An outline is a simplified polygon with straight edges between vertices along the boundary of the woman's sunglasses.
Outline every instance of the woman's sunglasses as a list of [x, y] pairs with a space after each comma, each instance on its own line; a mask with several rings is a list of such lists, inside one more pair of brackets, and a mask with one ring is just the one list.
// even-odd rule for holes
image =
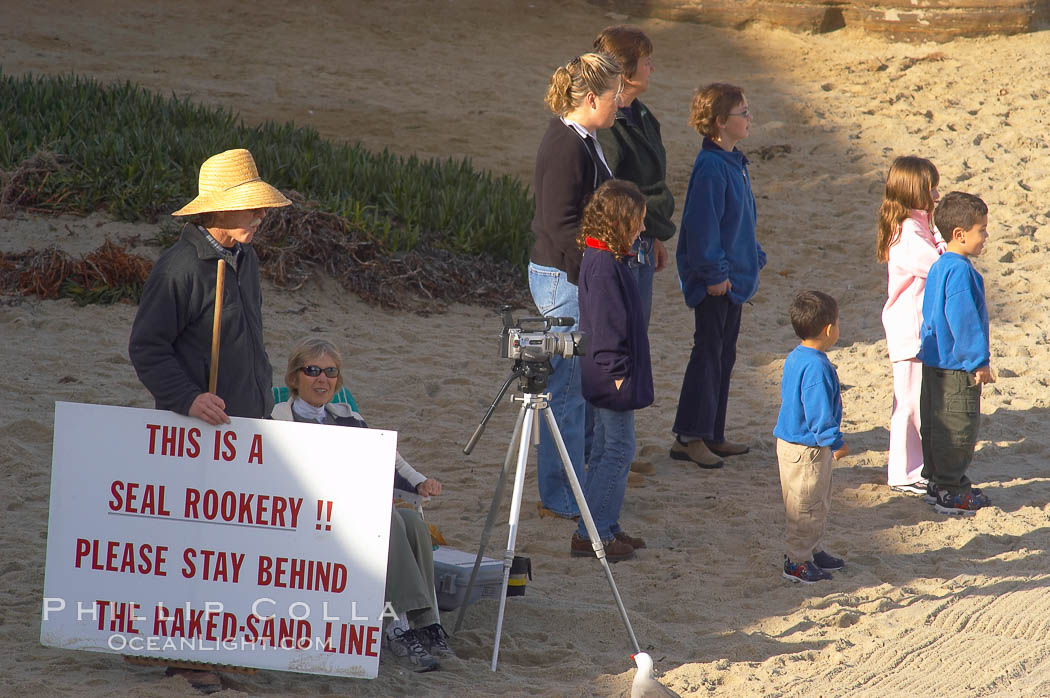
[[305, 375], [309, 377], [318, 377], [323, 372], [328, 378], [335, 378], [339, 376], [341, 370], [337, 367], [332, 367], [322, 368], [316, 365], [308, 365], [300, 368], [300, 371]]

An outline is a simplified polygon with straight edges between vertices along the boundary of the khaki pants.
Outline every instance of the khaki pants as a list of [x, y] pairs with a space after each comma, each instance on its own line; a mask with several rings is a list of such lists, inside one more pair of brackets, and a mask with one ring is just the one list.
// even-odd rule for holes
[[777, 439], [777, 454], [786, 518], [786, 541], [787, 555], [793, 563], [799, 564], [813, 559], [813, 553], [822, 549], [822, 540], [830, 507], [831, 493], [832, 453], [830, 447], [811, 447], [792, 443]]
[[439, 622], [433, 600], [435, 591], [432, 542], [428, 527], [416, 511], [394, 506], [391, 518], [386, 584], [386, 598], [392, 605], [399, 617], [407, 617], [412, 627], [424, 627]]

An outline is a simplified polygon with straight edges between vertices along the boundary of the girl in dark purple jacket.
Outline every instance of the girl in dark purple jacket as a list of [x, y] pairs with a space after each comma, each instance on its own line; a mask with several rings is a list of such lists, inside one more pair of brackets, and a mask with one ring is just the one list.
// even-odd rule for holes
[[[624, 534], [618, 522], [631, 462], [635, 456], [634, 411], [652, 404], [654, 395], [647, 330], [637, 282], [627, 262], [633, 243], [644, 228], [645, 198], [634, 184], [623, 180], [609, 180], [600, 185], [583, 213], [578, 244], [584, 250], [579, 276], [580, 329], [587, 334], [588, 354], [581, 358], [582, 395], [595, 407], [595, 435], [583, 487], [584, 494], [608, 560], [613, 562], [633, 557], [635, 549], [646, 547], [643, 539]], [[581, 520], [571, 543], [571, 555], [593, 557], [596, 551]]]

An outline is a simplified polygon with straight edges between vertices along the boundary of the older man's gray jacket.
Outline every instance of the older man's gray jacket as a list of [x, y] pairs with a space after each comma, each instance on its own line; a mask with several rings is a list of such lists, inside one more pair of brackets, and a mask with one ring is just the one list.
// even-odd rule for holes
[[[208, 387], [218, 252], [195, 225], [187, 224], [177, 242], [160, 257], [146, 282], [131, 332], [129, 354], [139, 378], [155, 398], [156, 408], [187, 414], [194, 399]], [[258, 257], [250, 244], [242, 246], [235, 265], [227, 264], [225, 270], [217, 393], [226, 403], [226, 413], [231, 416], [258, 418], [268, 417], [273, 407], [272, 386], [272, 368], [264, 347], [261, 311], [262, 303]]]

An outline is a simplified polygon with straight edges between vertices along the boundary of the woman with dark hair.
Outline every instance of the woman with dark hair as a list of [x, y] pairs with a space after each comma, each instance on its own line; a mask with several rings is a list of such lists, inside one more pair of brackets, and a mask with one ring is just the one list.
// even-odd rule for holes
[[685, 303], [694, 310], [694, 343], [684, 378], [673, 430], [677, 436], [670, 453], [673, 459], [691, 461], [703, 468], [721, 468], [722, 458], [748, 452], [747, 444], [729, 442], [725, 437], [725, 422], [731, 372], [735, 362], [742, 307], [757, 291], [759, 273], [767, 259], [756, 238], [756, 208], [747, 168], [748, 160], [735, 146], [749, 135], [753, 115], [741, 88], [719, 82], [700, 89], [693, 98], [689, 121], [702, 137], [702, 146], [695, 162], [686, 196], [676, 257]]
[[654, 72], [652, 41], [637, 27], [621, 25], [605, 28], [594, 41], [595, 50], [611, 55], [622, 64], [624, 71], [624, 86], [621, 95], [622, 106], [618, 110], [612, 127], [598, 131], [598, 139], [614, 176], [635, 183], [647, 199], [645, 229], [633, 248], [634, 255], [629, 264], [638, 284], [646, 326], [650, 322], [654, 274], [666, 267], [668, 256], [664, 243], [674, 236], [676, 229], [672, 219], [675, 201], [666, 181], [666, 154], [661, 135], [660, 123], [645, 104], [638, 97], [648, 91], [650, 75]]
[[[597, 129], [611, 126], [619, 103], [622, 69], [616, 60], [603, 54], [590, 53], [579, 56], [554, 72], [544, 101], [554, 114], [537, 152], [534, 186], [536, 207], [532, 227], [535, 237], [529, 267], [529, 284], [538, 312], [549, 317], [570, 317], [579, 322], [578, 279], [582, 253], [576, 242], [584, 206], [598, 185], [612, 176], [595, 135]], [[587, 407], [581, 392], [579, 358], [554, 357], [547, 389], [551, 396], [549, 404], [554, 415], [578, 479], [584, 480]], [[541, 421], [537, 465], [540, 514], [574, 518], [580, 514], [555, 444], [545, 422]], [[551, 328], [556, 331], [576, 331], [575, 325]]]

